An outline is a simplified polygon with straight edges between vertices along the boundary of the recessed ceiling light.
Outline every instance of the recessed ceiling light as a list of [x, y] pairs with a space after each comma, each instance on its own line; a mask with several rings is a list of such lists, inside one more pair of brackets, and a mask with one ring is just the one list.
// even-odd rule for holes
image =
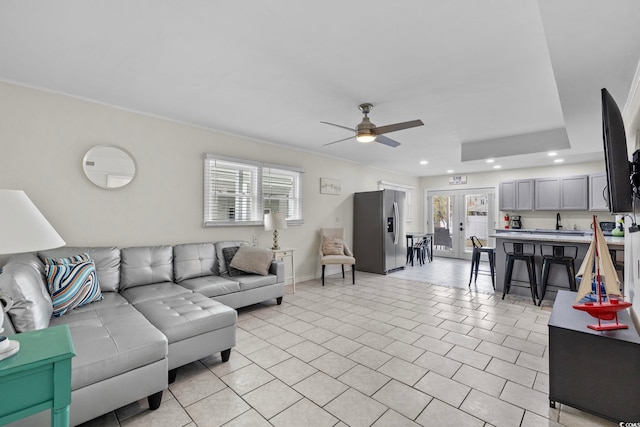
[[501, 167], [501, 165], [494, 165], [493, 168], [496, 169], [500, 169]]
[[494, 159], [487, 159], [486, 162], [489, 163], [493, 163], [494, 161]]
[[454, 171], [455, 170], [450, 169], [445, 172], [449, 173], [453, 173]]
[[428, 164], [428, 161], [426, 160], [422, 160], [419, 162], [421, 165], [425, 165]]
[[548, 156], [552, 157], [557, 156], [558, 153], [556, 152], [548, 152]]
[[554, 163], [562, 163], [564, 160], [560, 158], [561, 159], [556, 159], [555, 158]]

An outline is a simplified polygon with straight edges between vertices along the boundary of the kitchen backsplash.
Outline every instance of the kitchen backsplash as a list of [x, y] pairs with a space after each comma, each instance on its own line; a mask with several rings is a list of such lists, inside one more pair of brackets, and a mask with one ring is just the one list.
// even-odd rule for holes
[[[504, 215], [507, 213], [510, 215], [520, 215], [523, 229], [555, 229], [556, 223], [556, 214], [559, 212], [547, 211], [530, 211], [526, 212], [500, 212], [500, 215], [497, 228], [504, 229], [505, 227]], [[615, 215], [612, 215], [607, 212], [563, 211], [559, 211], [561, 216], [561, 221], [562, 229], [567, 230], [573, 230], [574, 228], [578, 230], [591, 230], [592, 217], [595, 213], [598, 222], [607, 221], [615, 222]]]

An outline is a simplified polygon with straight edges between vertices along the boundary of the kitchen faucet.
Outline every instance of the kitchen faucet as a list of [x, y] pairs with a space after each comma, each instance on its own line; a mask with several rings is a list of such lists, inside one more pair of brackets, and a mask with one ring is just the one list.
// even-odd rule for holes
[[561, 227], [562, 229], [562, 225], [560, 225], [561, 218], [560, 213], [557, 213], [556, 220], [556, 230], [560, 230]]

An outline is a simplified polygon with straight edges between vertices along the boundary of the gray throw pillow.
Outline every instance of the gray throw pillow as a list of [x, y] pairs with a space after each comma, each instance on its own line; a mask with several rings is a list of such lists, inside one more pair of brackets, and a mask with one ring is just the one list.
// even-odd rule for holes
[[233, 277], [236, 276], [243, 275], [246, 273], [243, 271], [230, 266], [231, 262], [239, 248], [239, 246], [233, 246], [231, 247], [226, 247], [222, 249], [223, 254], [225, 263], [228, 267], [228, 274]]
[[270, 250], [254, 247], [247, 244], [242, 244], [239, 248], [229, 265], [245, 272], [258, 274], [261, 275], [268, 275], [270, 266], [273, 259], [273, 252]]

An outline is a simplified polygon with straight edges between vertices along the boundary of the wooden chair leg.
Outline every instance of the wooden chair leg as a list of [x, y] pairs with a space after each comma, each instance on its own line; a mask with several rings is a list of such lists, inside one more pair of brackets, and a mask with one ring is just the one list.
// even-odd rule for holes
[[355, 265], [356, 264], [352, 265], [352, 284], [355, 285]]
[[341, 265], [342, 269], [342, 276], [344, 280], [345, 276], [344, 264]]
[[322, 266], [322, 276], [321, 274], [322, 286], [326, 285], [325, 284], [324, 282], [325, 274], [325, 267], [327, 266], [323, 265]]

